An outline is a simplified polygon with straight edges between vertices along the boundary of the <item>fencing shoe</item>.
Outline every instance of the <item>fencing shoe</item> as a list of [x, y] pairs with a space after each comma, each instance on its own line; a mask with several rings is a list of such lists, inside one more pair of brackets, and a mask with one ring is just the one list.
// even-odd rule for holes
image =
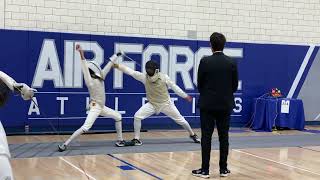
[[61, 152], [65, 151], [67, 148], [68, 147], [64, 144], [60, 145], [58, 145], [58, 151]]

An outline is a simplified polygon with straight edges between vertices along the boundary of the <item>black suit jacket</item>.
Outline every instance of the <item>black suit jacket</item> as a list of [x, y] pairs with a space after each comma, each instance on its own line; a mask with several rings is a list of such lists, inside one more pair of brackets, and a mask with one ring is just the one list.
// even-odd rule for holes
[[236, 92], [238, 85], [238, 74], [237, 65], [235, 61], [221, 52], [217, 52], [212, 55], [201, 59], [200, 64], [198, 70], [198, 77], [197, 82], [198, 86], [198, 90], [200, 94], [198, 105], [200, 109], [217, 110], [232, 110], [235, 106], [234, 97], [233, 93]]

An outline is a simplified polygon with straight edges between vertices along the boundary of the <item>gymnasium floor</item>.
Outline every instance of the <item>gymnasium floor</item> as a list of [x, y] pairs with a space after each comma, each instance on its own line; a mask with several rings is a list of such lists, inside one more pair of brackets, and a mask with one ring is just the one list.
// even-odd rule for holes
[[[100, 180], [107, 179], [201, 179], [191, 175], [191, 170], [200, 167], [201, 160], [200, 151], [200, 145], [192, 143], [185, 131], [178, 130], [174, 131], [149, 131], [142, 134], [144, 145], [139, 147], [126, 147], [120, 148], [114, 147], [115, 134], [90, 134], [81, 136], [68, 150], [62, 153], [56, 151], [57, 144], [70, 136], [45, 135], [41, 136], [8, 136], [12, 158], [12, 166], [16, 180], [58, 180], [65, 179], [69, 180], [92, 179]], [[228, 178], [219, 178], [218, 173], [218, 162], [219, 156], [217, 134], [214, 134], [211, 164], [211, 179], [239, 180], [246, 179], [266, 179], [297, 180], [320, 179], [320, 126], [308, 126], [306, 131], [289, 130], [269, 132], [255, 132], [248, 129], [230, 129], [230, 146], [229, 167], [232, 173]], [[124, 139], [132, 139], [132, 133], [124, 133]], [[200, 135], [199, 130], [195, 131]]]

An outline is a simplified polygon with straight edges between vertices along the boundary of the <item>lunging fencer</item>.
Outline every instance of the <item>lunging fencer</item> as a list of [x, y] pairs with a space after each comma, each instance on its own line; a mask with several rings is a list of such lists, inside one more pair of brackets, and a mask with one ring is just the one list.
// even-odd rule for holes
[[190, 102], [192, 101], [192, 97], [188, 95], [171, 80], [168, 75], [159, 72], [159, 66], [157, 62], [151, 60], [146, 63], [146, 74], [136, 71], [135, 71], [124, 65], [115, 63], [114, 67], [123, 72], [131, 76], [144, 84], [147, 98], [149, 102], [145, 104], [135, 113], [134, 118], [134, 139], [131, 141], [133, 145], [142, 145], [142, 141], [140, 139], [141, 121], [146, 118], [150, 117], [151, 115], [156, 114], [163, 113], [172, 119], [178, 124], [188, 131], [191, 139], [196, 143], [200, 143], [200, 138], [194, 133], [189, 124], [185, 119], [180, 113], [173, 102], [171, 101], [169, 93], [167, 88], [171, 88], [176, 94]]
[[61, 145], [58, 146], [59, 151], [65, 151], [70, 142], [85, 132], [89, 131], [95, 121], [98, 117], [100, 115], [105, 117], [109, 117], [115, 120], [115, 125], [117, 134], [118, 141], [114, 144], [119, 147], [125, 146], [125, 142], [122, 136], [122, 117], [119, 112], [105, 106], [105, 102], [106, 98], [105, 93], [105, 86], [104, 81], [107, 74], [113, 66], [113, 62], [122, 54], [120, 53], [115, 54], [109, 58], [109, 61], [103, 69], [99, 68], [101, 67], [93, 61], [89, 61], [85, 59], [84, 55], [84, 51], [81, 49], [80, 45], [76, 45], [76, 50], [79, 51], [81, 59], [81, 65], [85, 83], [88, 89], [90, 96], [89, 112], [85, 121], [83, 125], [79, 129], [75, 131], [67, 141]]
[[[34, 96], [34, 92], [36, 92], [36, 90], [23, 83], [18, 83], [12, 78], [5, 73], [1, 71], [0, 72], [0, 107], [4, 106], [9, 97], [12, 92], [15, 92], [19, 93], [24, 100], [29, 100]], [[10, 155], [10, 154], [7, 141], [5, 132], [1, 122], [0, 120], [0, 174], [0, 179], [13, 180], [13, 175], [11, 166], [9, 161]]]

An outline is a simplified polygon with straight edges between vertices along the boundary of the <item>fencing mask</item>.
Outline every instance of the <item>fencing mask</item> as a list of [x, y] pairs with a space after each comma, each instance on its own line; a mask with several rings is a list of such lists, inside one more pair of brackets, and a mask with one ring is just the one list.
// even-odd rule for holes
[[98, 78], [103, 80], [102, 72], [101, 68], [96, 62], [92, 61], [87, 61], [87, 63], [90, 73], [93, 78]]
[[155, 82], [159, 77], [159, 64], [156, 62], [152, 60], [150, 60], [146, 63], [145, 68], [146, 66], [147, 79], [151, 81], [151, 82]]

